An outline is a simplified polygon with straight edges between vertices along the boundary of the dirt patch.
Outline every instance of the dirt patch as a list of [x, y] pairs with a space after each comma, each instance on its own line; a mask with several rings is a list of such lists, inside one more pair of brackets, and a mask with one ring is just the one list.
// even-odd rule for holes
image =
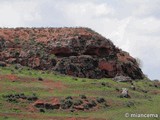
[[153, 95], [157, 95], [160, 94], [160, 90], [153, 90], [149, 92], [149, 93]]
[[58, 81], [60, 82], [56, 82], [52, 80], [44, 80], [43, 83], [47, 88], [49, 88], [50, 93], [51, 92], [55, 89], [62, 90], [66, 88], [66, 84], [65, 86], [62, 82]]
[[55, 90], [53, 89], [62, 90], [64, 89], [68, 86], [65, 85], [60, 81], [57, 82], [57, 81], [50, 80], [43, 78], [44, 79], [40, 81], [39, 78], [24, 77], [17, 76], [15, 75], [10, 74], [6, 75], [0, 75], [0, 80], [5, 80], [13, 82], [21, 82], [29, 84], [33, 82], [36, 82], [44, 85], [45, 87], [46, 88], [50, 91], [48, 92], [52, 92]]
[[15, 75], [8, 74], [10, 75], [0, 75], [0, 80], [6, 79], [11, 81], [15, 81], [19, 78]]
[[23, 82], [30, 82], [37, 81], [37, 79], [35, 78], [25, 77], [21, 77], [11, 74], [7, 74], [9, 75], [0, 75], [0, 80], [8, 80], [12, 82], [18, 82], [16, 81]]

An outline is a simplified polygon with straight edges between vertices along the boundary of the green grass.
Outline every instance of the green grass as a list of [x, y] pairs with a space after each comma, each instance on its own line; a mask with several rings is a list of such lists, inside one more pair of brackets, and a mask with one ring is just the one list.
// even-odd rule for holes
[[[148, 114], [154, 113], [160, 114], [160, 109], [159, 104], [160, 98], [160, 94], [153, 94], [150, 92], [155, 91], [160, 91], [160, 88], [153, 87], [153, 82], [145, 79], [141, 80], [134, 81], [133, 83], [136, 87], [135, 91], [130, 88], [132, 84], [128, 83], [119, 83], [107, 78], [101, 79], [97, 79], [77, 78], [69, 76], [59, 74], [54, 72], [37, 70], [30, 69], [25, 67], [21, 70], [16, 70], [13, 65], [8, 67], [0, 67], [0, 76], [14, 75], [18, 76], [19, 80], [15, 81], [14, 82], [5, 77], [0, 79], [0, 120], [17, 120], [23, 118], [23, 120], [28, 119], [26, 117], [30, 116], [30, 120], [35, 119], [49, 119], [49, 117], [62, 117], [62, 119], [69, 117], [95, 118], [111, 120], [157, 120], [157, 118], [129, 118], [125, 117], [125, 113], [129, 113], [132, 114], [137, 113]], [[16, 93], [23, 93], [26, 95], [32, 95], [33, 93], [37, 95], [39, 99], [48, 99], [52, 97], [57, 97], [64, 98], [68, 96], [74, 96], [76, 97], [83, 94], [88, 97], [92, 97], [96, 98], [99, 97], [103, 97], [110, 103], [110, 107], [106, 109], [102, 108], [97, 110], [87, 111], [80, 111], [72, 113], [68, 111], [58, 111], [54, 110], [45, 112], [46, 113], [41, 113], [36, 110], [34, 114], [38, 117], [35, 117], [28, 115], [32, 113], [28, 111], [27, 106], [32, 103], [28, 102], [20, 102], [15, 104], [9, 103], [2, 97], [3, 95], [14, 94]], [[129, 89], [129, 93], [132, 97], [130, 99], [124, 98], [119, 98], [120, 92], [116, 91], [116, 89], [121, 89], [125, 87]], [[54, 86], [54, 83], [60, 83], [65, 87], [61, 89]], [[136, 105], [127, 108], [126, 103], [130, 101]], [[45, 83], [46, 80], [53, 82], [53, 86], [48, 86]], [[38, 81], [39, 77], [43, 78], [43, 81]], [[144, 94], [143, 90], [147, 90], [149, 92]], [[16, 116], [16, 114], [23, 115], [20, 117]], [[106, 83], [106, 86], [103, 86], [102, 83]]]

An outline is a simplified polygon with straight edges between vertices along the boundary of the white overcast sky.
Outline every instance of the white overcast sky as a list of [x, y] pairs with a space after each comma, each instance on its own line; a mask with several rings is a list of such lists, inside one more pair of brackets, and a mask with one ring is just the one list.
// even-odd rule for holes
[[77, 26], [88, 27], [98, 32], [107, 38], [111, 39], [116, 46], [124, 50], [129, 52], [133, 57], [140, 58], [142, 62], [142, 70], [149, 78], [154, 79], [160, 79], [160, 25], [160, 0], [0, 0], [0, 27], [75, 27]]

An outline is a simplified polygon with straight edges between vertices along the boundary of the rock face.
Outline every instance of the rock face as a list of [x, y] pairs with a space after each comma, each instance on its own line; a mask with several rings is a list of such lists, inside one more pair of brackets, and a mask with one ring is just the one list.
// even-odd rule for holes
[[19, 28], [11, 29], [4, 28], [0, 30], [0, 61], [10, 64], [18, 63], [22, 65], [31, 67], [35, 69], [49, 70], [53, 70], [58, 72], [62, 74], [65, 74], [78, 77], [97, 78], [101, 78], [106, 77], [112, 78], [116, 76], [128, 76], [133, 79], [140, 79], [144, 77], [144, 76], [135, 59], [128, 54], [128, 53], [123, 51], [115, 46], [110, 40], [105, 38], [99, 34], [88, 28]]

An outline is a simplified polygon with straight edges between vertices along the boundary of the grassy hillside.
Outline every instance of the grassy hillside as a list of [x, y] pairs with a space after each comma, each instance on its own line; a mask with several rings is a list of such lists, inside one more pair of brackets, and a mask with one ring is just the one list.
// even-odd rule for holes
[[[26, 67], [9, 66], [7, 67], [0, 67], [0, 120], [17, 120], [21, 119], [26, 120], [42, 120], [55, 119], [59, 120], [66, 119], [78, 120], [82, 119], [108, 120], [148, 120], [158, 120], [158, 118], [131, 118], [125, 117], [125, 113], [130, 113], [153, 114], [160, 114], [160, 109], [159, 105], [160, 97], [160, 87], [158, 82], [153, 82], [146, 79], [140, 80], [136, 80], [132, 83], [135, 87], [135, 90], [131, 88], [131, 83], [126, 83], [116, 82], [111, 79], [96, 79], [76, 78], [68, 76], [58, 74], [54, 72], [47, 71], [33, 70]], [[48, 101], [54, 98], [59, 100], [63, 100], [67, 97], [71, 97], [75, 99], [80, 99], [80, 96], [86, 96], [88, 100], [96, 100], [100, 98], [106, 99], [105, 105], [97, 102], [98, 106], [91, 109], [79, 110], [65, 109], [67, 110], [59, 109], [51, 110], [45, 109], [41, 110], [33, 105], [37, 100], [17, 99], [15, 100], [7, 98], [8, 95], [24, 94], [28, 98], [32, 96], [36, 96], [39, 100]], [[120, 98], [121, 88], [128, 88], [131, 98]]]

